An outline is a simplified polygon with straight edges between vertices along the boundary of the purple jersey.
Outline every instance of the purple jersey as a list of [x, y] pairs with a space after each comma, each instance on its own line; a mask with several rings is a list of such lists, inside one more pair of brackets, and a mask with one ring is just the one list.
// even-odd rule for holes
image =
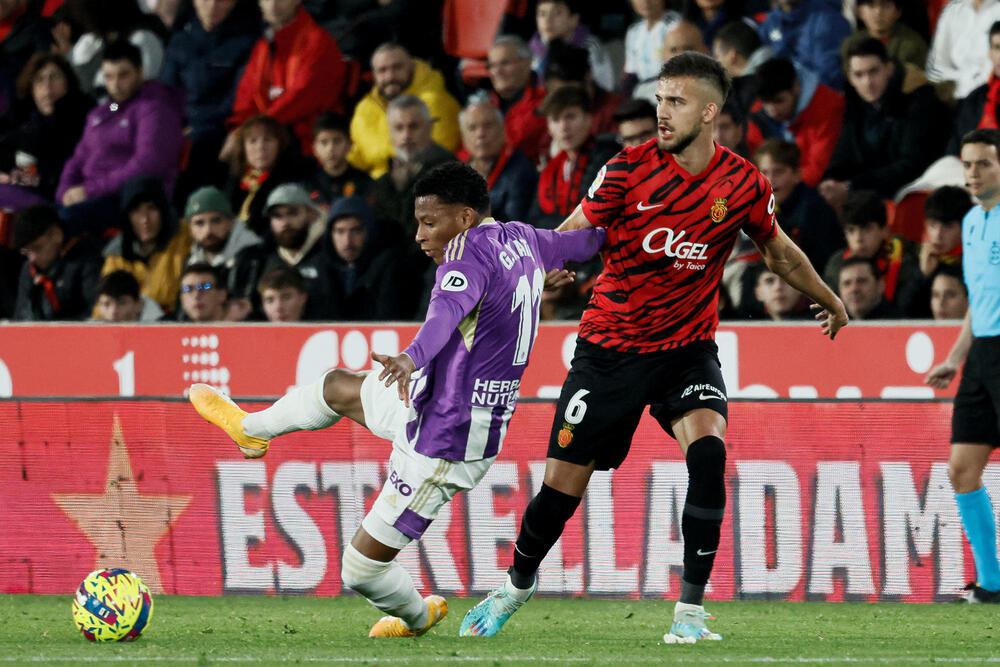
[[430, 457], [459, 461], [473, 461], [497, 455], [518, 397], [518, 388], [538, 329], [539, 309], [546, 271], [562, 267], [567, 260], [581, 261], [593, 256], [604, 242], [604, 231], [595, 228], [566, 232], [541, 230], [520, 222], [499, 223], [489, 218], [463, 233], [446, 245], [443, 263], [439, 266], [425, 322], [406, 352], [424, 373], [414, 381], [413, 404], [417, 417], [408, 423], [406, 436], [416, 451]]

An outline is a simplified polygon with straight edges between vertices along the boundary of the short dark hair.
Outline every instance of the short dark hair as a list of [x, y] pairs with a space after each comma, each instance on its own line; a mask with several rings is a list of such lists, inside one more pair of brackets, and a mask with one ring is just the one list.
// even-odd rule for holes
[[132, 273], [126, 270], [120, 269], [111, 272], [104, 276], [101, 281], [98, 288], [98, 296], [106, 295], [114, 299], [118, 299], [124, 297], [130, 297], [136, 300], [140, 299], [140, 287], [137, 279]]
[[567, 7], [571, 14], [580, 14], [580, 0], [540, 0], [535, 4], [550, 3], [554, 3], [563, 5]]
[[770, 59], [760, 65], [754, 76], [754, 80], [758, 97], [765, 102], [771, 101], [778, 97], [781, 93], [792, 90], [798, 78], [798, 74], [791, 59], [780, 57]]
[[223, 272], [220, 268], [212, 265], [206, 262], [197, 262], [188, 265], [183, 269], [179, 277], [179, 282], [183, 280], [187, 275], [196, 274], [208, 274], [212, 275], [216, 285], [222, 289], [226, 289]]
[[860, 226], [866, 226], [873, 222], [882, 227], [887, 226], [887, 217], [885, 203], [875, 190], [858, 190], [849, 192], [840, 210], [839, 217], [841, 225], [845, 227], [849, 225]]
[[708, 56], [700, 53], [688, 51], [674, 56], [665, 62], [661, 68], [658, 79], [668, 79], [680, 77], [689, 77], [705, 81], [718, 91], [722, 98], [723, 105], [728, 98], [731, 87], [731, 81], [728, 74], [719, 62]]
[[726, 24], [717, 31], [714, 38], [716, 42], [721, 43], [725, 49], [734, 50], [742, 57], [747, 59], [762, 45], [762, 40], [755, 29], [743, 21], [737, 20]]
[[647, 99], [629, 98], [621, 103], [617, 108], [612, 119], [618, 124], [629, 121], [648, 119], [656, 122], [656, 109]]
[[[856, 5], [859, 6], [871, 4], [875, 4], [876, 0], [857, 0]], [[890, 2], [896, 6], [897, 8], [902, 9], [903, 7], [900, 0], [885, 0]]]
[[479, 173], [464, 163], [455, 160], [438, 165], [417, 180], [414, 186], [414, 197], [435, 196], [443, 202], [449, 204], [458, 204], [467, 206], [484, 215], [489, 213], [490, 204], [487, 183]]
[[301, 292], [307, 292], [305, 282], [300, 272], [294, 267], [285, 265], [274, 268], [265, 272], [258, 281], [256, 288], [258, 293], [262, 296], [265, 290], [270, 289], [278, 290], [286, 288], [292, 288]]
[[873, 277], [877, 280], [883, 277], [878, 268], [878, 266], [874, 259], [857, 256], [852, 256], [844, 260], [838, 272], [838, 284], [839, 282], [839, 276], [846, 268], [857, 265], [864, 265], [870, 267]]
[[777, 138], [772, 138], [763, 142], [755, 152], [753, 156], [753, 160], [755, 164], [759, 163], [760, 159], [765, 156], [769, 157], [775, 162], [783, 165], [792, 169], [799, 169], [801, 165], [801, 151], [796, 143]]
[[1000, 130], [996, 129], [974, 129], [964, 135], [961, 142], [961, 146], [973, 143], [989, 145], [994, 146], [1000, 158]]
[[862, 57], [873, 56], [877, 57], [884, 63], [888, 63], [890, 58], [885, 45], [878, 39], [871, 37], [854, 42], [850, 45], [846, 53], [846, 64], [849, 65], [851, 57]]
[[733, 100], [727, 100], [720, 111], [720, 115], [729, 115], [733, 122], [740, 125], [745, 124], [746, 120], [744, 111]]
[[324, 112], [319, 115], [313, 125], [312, 131], [314, 139], [320, 132], [327, 131], [335, 131], [340, 132], [349, 137], [350, 133], [349, 127], [350, 123], [350, 119], [345, 115], [328, 112]]
[[591, 98], [583, 87], [575, 85], [566, 85], [548, 93], [542, 103], [537, 108], [538, 112], [547, 117], [559, 115], [568, 108], [577, 107], [586, 113], [591, 113]]
[[1000, 21], [995, 21], [991, 26], [988, 35], [989, 40], [994, 36], [1000, 33]]
[[567, 82], [584, 83], [590, 72], [589, 54], [586, 49], [567, 43], [560, 39], [556, 39], [549, 43], [545, 61], [543, 73], [545, 79], [556, 79]]
[[961, 285], [967, 297], [968, 295], [968, 288], [964, 281], [962, 266], [960, 262], [955, 262], [948, 264], [942, 263], [931, 273], [929, 284], [933, 283], [937, 276], [944, 275], [956, 279]]
[[22, 208], [17, 213], [14, 220], [13, 239], [13, 244], [16, 249], [21, 249], [43, 236], [54, 227], [62, 227], [61, 221], [55, 208], [50, 205], [41, 204]]
[[101, 62], [110, 62], [123, 60], [127, 60], [137, 68], [142, 68], [142, 54], [139, 48], [125, 39], [118, 39], [106, 46], [103, 52]]
[[973, 203], [969, 194], [965, 189], [957, 186], [942, 186], [933, 191], [925, 200], [924, 213], [925, 219], [933, 219], [946, 224], [960, 224], [965, 215], [972, 207]]

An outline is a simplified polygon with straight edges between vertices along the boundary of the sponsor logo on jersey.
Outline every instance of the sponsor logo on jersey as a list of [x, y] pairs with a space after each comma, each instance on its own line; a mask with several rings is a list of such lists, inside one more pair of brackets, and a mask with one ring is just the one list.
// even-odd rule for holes
[[446, 291], [455, 292], [461, 292], [468, 288], [469, 282], [462, 272], [455, 270], [451, 270], [446, 273], [441, 282], [441, 288]]
[[676, 233], [669, 227], [662, 227], [653, 230], [647, 234], [642, 243], [643, 250], [651, 254], [663, 254], [667, 257], [679, 259], [702, 260], [707, 260], [706, 254], [709, 245], [687, 241], [682, 241], [686, 234], [686, 229]]
[[603, 182], [608, 167], [603, 166], [596, 176], [588, 191], [588, 196], [591, 200], [594, 198], [597, 191]]
[[664, 204], [654, 204], [644, 205], [644, 202], [640, 201], [637, 205], [638, 211], [645, 211], [657, 208], [664, 206]]
[[681, 398], [685, 398], [697, 392], [699, 400], [704, 401], [714, 399], [726, 401], [726, 396], [723, 391], [711, 384], [693, 384], [687, 386], [682, 393]]
[[728, 212], [727, 203], [727, 198], [716, 198], [710, 210], [711, 218], [713, 222], [718, 223], [724, 219]]
[[389, 481], [399, 493], [398, 494], [409, 497], [412, 493], [412, 487], [406, 483], [402, 479], [395, 470], [391, 470], [389, 477]]

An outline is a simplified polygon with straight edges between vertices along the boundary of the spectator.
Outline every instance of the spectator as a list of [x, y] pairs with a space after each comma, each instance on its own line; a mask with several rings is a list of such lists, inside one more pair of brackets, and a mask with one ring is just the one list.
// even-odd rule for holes
[[10, 319], [14, 315], [18, 289], [18, 283], [22, 265], [25, 259], [23, 254], [14, 249], [0, 244], [0, 320]]
[[186, 226], [178, 225], [167, 201], [161, 182], [155, 179], [142, 177], [126, 182], [121, 194], [122, 233], [108, 242], [103, 251], [105, 259], [102, 271], [103, 276], [115, 270], [126, 270], [135, 275], [143, 294], [155, 300], [165, 312], [173, 311], [175, 304], [180, 275], [191, 247], [191, 238]]
[[[256, 42], [237, 88], [229, 124], [235, 128], [258, 114], [265, 114], [292, 128], [304, 153], [308, 154], [311, 144], [313, 123], [322, 111], [343, 111], [346, 71], [343, 57], [334, 38], [315, 22], [297, 0], [261, 0], [260, 7], [267, 28], [264, 36]], [[237, 148], [237, 136], [231, 131], [219, 159], [228, 160]]]
[[266, 319], [270, 322], [297, 322], [302, 321], [308, 299], [305, 283], [299, 271], [293, 267], [287, 266], [278, 266], [264, 273], [257, 283], [257, 290]]
[[1000, 106], [1000, 20], [993, 23], [989, 31], [988, 51], [991, 68], [988, 80], [984, 84], [973, 90], [958, 104], [953, 131], [947, 149], [947, 154], [959, 156], [961, 141], [965, 134], [975, 129], [1000, 129], [998, 110]]
[[625, 37], [625, 58], [623, 70], [624, 75], [622, 88], [625, 95], [631, 95], [637, 86], [651, 84], [655, 87], [663, 61], [661, 52], [669, 26], [680, 18], [680, 14], [666, 8], [666, 0], [631, 0], [632, 8], [641, 19], [630, 26]]
[[474, 97], [459, 116], [464, 146], [470, 155], [467, 161], [486, 180], [489, 188], [491, 215], [501, 221], [526, 220], [537, 188], [538, 173], [530, 159], [506, 141], [502, 114], [485, 99]]
[[537, 31], [530, 41], [530, 48], [533, 55], [532, 69], [539, 74], [544, 74], [544, 82], [547, 86], [546, 63], [549, 55], [548, 51], [552, 41], [559, 40], [569, 45], [585, 49], [588, 55], [589, 65], [595, 84], [608, 91], [614, 90], [616, 86], [616, 78], [612, 62], [598, 39], [591, 34], [587, 27], [580, 24], [579, 0], [538, 0], [536, 8], [536, 25]]
[[150, 176], [162, 180], [168, 193], [173, 191], [182, 143], [182, 116], [178, 97], [156, 80], [144, 81], [139, 49], [129, 42], [119, 41], [108, 45], [103, 52], [102, 71], [110, 100], [94, 108], [88, 115], [82, 137], [63, 169], [56, 195], [65, 208], [59, 211], [70, 234], [87, 228], [101, 230], [120, 212], [118, 192], [126, 181], [138, 176]]
[[885, 206], [876, 191], [854, 191], [849, 194], [839, 214], [848, 247], [841, 253], [834, 253], [825, 265], [824, 278], [830, 285], [837, 285], [841, 268], [850, 258], [857, 257], [874, 261], [878, 274], [881, 278], [885, 298], [899, 314], [910, 314], [917, 306], [916, 301], [920, 294], [922, 278], [917, 258], [909, 242], [897, 236], [891, 236], [887, 223]]
[[954, 98], [963, 99], [977, 88], [987, 82], [991, 69], [990, 59], [984, 48], [989, 42], [989, 32], [993, 24], [1000, 19], [1000, 3], [981, 0], [952, 0], [945, 7], [938, 18], [925, 67], [928, 79], [935, 82], [950, 81], [955, 83]]
[[900, 188], [921, 174], [927, 166], [942, 154], [950, 125], [946, 109], [921, 71], [911, 66], [897, 63], [889, 58], [882, 43], [872, 38], [855, 44], [849, 52], [848, 66], [850, 86], [847, 97], [844, 125], [820, 188], [821, 194], [835, 209], [839, 207], [849, 189], [874, 189], [885, 199], [891, 199]]
[[15, 81], [35, 51], [46, 51], [52, 42], [52, 37], [45, 20], [41, 15], [42, 5], [41, 0], [6, 0], [0, 3], [0, 116], [7, 114], [15, 91]]
[[372, 185], [372, 179], [367, 173], [351, 165], [347, 160], [347, 156], [353, 146], [350, 137], [348, 117], [339, 114], [325, 113], [318, 117], [313, 129], [313, 139], [312, 152], [318, 167], [309, 181], [312, 190], [311, 197], [326, 210], [340, 197], [357, 195], [365, 198], [369, 196]]
[[617, 129], [614, 119], [614, 115], [624, 98], [618, 94], [609, 92], [594, 84], [585, 50], [559, 41], [551, 43], [545, 71], [547, 94], [551, 94], [563, 86], [572, 85], [582, 87], [590, 99], [592, 123], [592, 130], [595, 135], [616, 133]]
[[968, 291], [963, 279], [961, 268], [958, 264], [943, 264], [937, 268], [931, 278], [930, 297], [930, 310], [934, 320], [960, 320], [964, 318], [968, 308]]
[[845, 240], [835, 212], [820, 196], [816, 190], [803, 182], [800, 162], [801, 154], [797, 144], [777, 139], [770, 139], [762, 144], [754, 155], [754, 162], [760, 171], [770, 182], [775, 198], [777, 218], [782, 228], [806, 254], [813, 266], [823, 267], [834, 252], [844, 246]]
[[31, 201], [53, 201], [62, 169], [83, 133], [85, 118], [95, 102], [81, 92], [73, 70], [61, 56], [40, 52], [31, 58], [18, 79], [17, 89], [20, 105], [3, 119], [0, 134], [0, 207], [7, 206], [15, 209]]
[[683, 19], [671, 24], [665, 36], [661, 51], [663, 62], [674, 56], [689, 51], [706, 54], [710, 54], [709, 48], [704, 41], [701, 29], [693, 22]]
[[95, 95], [103, 88], [107, 87], [103, 65], [106, 47], [118, 40], [133, 44], [141, 55], [137, 64], [142, 68], [142, 75], [153, 80], [160, 74], [164, 57], [164, 46], [163, 37], [166, 33], [163, 25], [156, 17], [142, 13], [136, 0], [118, 0], [111, 2], [104, 0], [67, 0], [63, 8], [66, 21], [80, 34], [67, 55], [76, 72], [84, 91]]
[[139, 283], [131, 272], [124, 270], [115, 270], [104, 276], [98, 287], [94, 319], [107, 322], [154, 322], [163, 318], [164, 312], [157, 302], [150, 297], [141, 295]]
[[451, 152], [434, 142], [432, 138], [433, 123], [428, 106], [419, 98], [412, 95], [405, 95], [394, 98], [387, 108], [387, 123], [394, 153], [390, 161], [389, 171], [375, 181], [372, 192], [376, 217], [390, 225], [386, 235], [388, 243], [399, 245], [407, 244], [414, 237], [415, 229], [413, 186], [419, 177], [438, 164], [457, 159]]
[[777, 0], [777, 4], [767, 15], [758, 31], [764, 44], [771, 46], [777, 56], [791, 59], [818, 75], [822, 83], [836, 90], [842, 90], [843, 79], [839, 53], [840, 44], [850, 34], [850, 25], [840, 13], [839, 4], [835, 5], [827, 0]]
[[244, 222], [250, 230], [262, 238], [265, 234], [269, 224], [265, 209], [265, 204], [270, 193], [282, 183], [301, 180], [305, 173], [301, 157], [293, 147], [291, 137], [286, 127], [270, 116], [261, 115], [247, 119], [236, 132], [237, 147], [230, 164], [230, 176], [226, 190], [238, 219]]
[[351, 121], [350, 130], [353, 147], [347, 158], [355, 167], [368, 172], [375, 179], [386, 173], [393, 150], [386, 119], [388, 104], [403, 94], [417, 97], [425, 104], [434, 123], [432, 134], [433, 141], [451, 152], [458, 148], [460, 136], [457, 120], [460, 105], [445, 89], [443, 76], [424, 62], [413, 58], [405, 48], [396, 43], [386, 43], [379, 47], [372, 56], [372, 68], [374, 87], [358, 103]]
[[247, 227], [243, 221], [235, 219], [230, 202], [222, 192], [213, 186], [206, 186], [195, 191], [188, 198], [184, 212], [193, 242], [192, 249], [184, 264], [207, 263], [213, 266], [231, 269], [238, 253], [248, 247], [261, 245], [261, 239]]
[[56, 211], [48, 206], [32, 206], [21, 210], [15, 219], [13, 243], [27, 258], [20, 271], [14, 319], [23, 321], [79, 320], [88, 317], [95, 299], [100, 269], [100, 254], [85, 238], [71, 237], [65, 233]]
[[262, 315], [256, 287], [261, 276], [270, 269], [281, 266], [295, 267], [303, 277], [309, 297], [306, 309], [306, 320], [327, 319], [331, 293], [327, 275], [328, 267], [320, 242], [325, 230], [322, 212], [314, 203], [305, 189], [298, 184], [286, 183], [275, 188], [267, 198], [265, 211], [270, 223], [270, 231], [263, 245], [248, 247], [239, 253], [229, 274], [230, 318], [240, 320], [252, 313], [258, 316]]
[[838, 293], [844, 304], [849, 316], [853, 320], [873, 320], [894, 318], [895, 314], [890, 304], [885, 297], [885, 279], [879, 273], [874, 261], [868, 258], [852, 257], [844, 261], [839, 270], [837, 279]]
[[498, 37], [489, 50], [487, 63], [492, 89], [490, 99], [503, 113], [505, 130], [508, 143], [519, 150], [535, 163], [539, 161], [550, 141], [547, 132], [547, 126], [543, 117], [535, 112], [547, 93], [538, 83], [537, 77], [531, 68], [531, 53], [526, 43], [519, 37], [512, 35]]
[[693, 23], [702, 33], [702, 41], [708, 45], [712, 45], [720, 29], [732, 22], [741, 20], [745, 13], [746, 0], [684, 0], [682, 3], [681, 14], [685, 20]]
[[242, 67], [247, 61], [259, 33], [260, 16], [251, 0], [193, 0], [194, 14], [173, 35], [168, 43], [160, 80], [170, 87], [185, 90], [185, 116], [188, 123], [184, 134], [190, 142], [187, 167], [181, 176], [178, 195], [180, 201], [199, 186], [208, 185], [223, 186], [227, 169], [218, 159], [226, 137], [225, 123], [231, 114]]
[[928, 278], [942, 265], [960, 265], [962, 257], [962, 220], [973, 205], [972, 199], [965, 189], [955, 186], [942, 186], [930, 194], [925, 202], [924, 210], [925, 224], [924, 242], [920, 244], [919, 259], [920, 268], [923, 275]]
[[754, 297], [763, 307], [765, 314], [773, 321], [797, 320], [810, 318], [809, 302], [806, 297], [764, 266], [757, 274], [754, 289]]
[[540, 109], [546, 116], [556, 155], [548, 162], [539, 179], [538, 193], [529, 221], [537, 227], [552, 229], [559, 225], [577, 206], [605, 163], [619, 151], [618, 143], [607, 138], [596, 138], [591, 129], [590, 103], [586, 91], [577, 86], [564, 86], [549, 94]]
[[219, 268], [206, 264], [194, 264], [186, 266], [181, 275], [179, 292], [180, 308], [178, 319], [197, 323], [216, 322], [233, 319], [227, 304], [228, 293]]
[[645, 100], [632, 98], [623, 101], [615, 112], [614, 119], [618, 127], [618, 141], [625, 147], [635, 147], [657, 137], [657, 120], [655, 107]]
[[857, 0], [857, 14], [859, 21], [864, 27], [860, 28], [843, 41], [840, 48], [842, 62], [846, 64], [848, 60], [847, 53], [853, 45], [867, 38], [875, 38], [885, 43], [888, 55], [898, 62], [910, 64], [922, 70], [927, 60], [928, 48], [927, 42], [913, 29], [900, 21], [903, 14], [903, 0]]
[[755, 88], [761, 104], [751, 115], [748, 131], [748, 145], [754, 151], [763, 139], [778, 138], [796, 142], [802, 154], [801, 168], [803, 181], [811, 187], [816, 187], [820, 182], [832, 156], [842, 129], [845, 105], [844, 97], [838, 92], [819, 82], [818, 78], [808, 70], [796, 68], [788, 58], [776, 58], [763, 63], [757, 70]]
[[718, 115], [714, 128], [714, 140], [719, 144], [728, 148], [745, 159], [750, 159], [750, 150], [746, 143], [747, 125], [745, 118], [734, 103], [727, 101]]
[[761, 65], [774, 57], [773, 49], [762, 42], [756, 30], [747, 23], [741, 20], [729, 23], [721, 27], [716, 34], [712, 46], [713, 55], [724, 67], [732, 79], [732, 89], [728, 101], [737, 105], [744, 115], [748, 114], [756, 95], [756, 71]]
[[385, 247], [381, 242], [378, 222], [366, 201], [358, 197], [344, 197], [331, 207], [324, 247], [329, 258], [330, 269], [328, 278], [333, 296], [330, 315], [332, 319], [353, 321], [398, 320], [411, 314], [400, 309], [401, 283], [412, 278], [400, 273], [400, 253], [394, 248]]

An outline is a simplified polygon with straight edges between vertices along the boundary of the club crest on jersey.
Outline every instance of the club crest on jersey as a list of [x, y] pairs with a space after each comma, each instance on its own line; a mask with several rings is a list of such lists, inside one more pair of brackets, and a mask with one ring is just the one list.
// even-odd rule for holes
[[722, 221], [728, 213], [727, 202], [727, 198], [716, 198], [710, 210], [711, 218], [713, 222], [718, 223]]
[[572, 442], [573, 436], [573, 426], [567, 423], [564, 423], [562, 429], [558, 432], [557, 437], [558, 445], [562, 448], [566, 448]]

